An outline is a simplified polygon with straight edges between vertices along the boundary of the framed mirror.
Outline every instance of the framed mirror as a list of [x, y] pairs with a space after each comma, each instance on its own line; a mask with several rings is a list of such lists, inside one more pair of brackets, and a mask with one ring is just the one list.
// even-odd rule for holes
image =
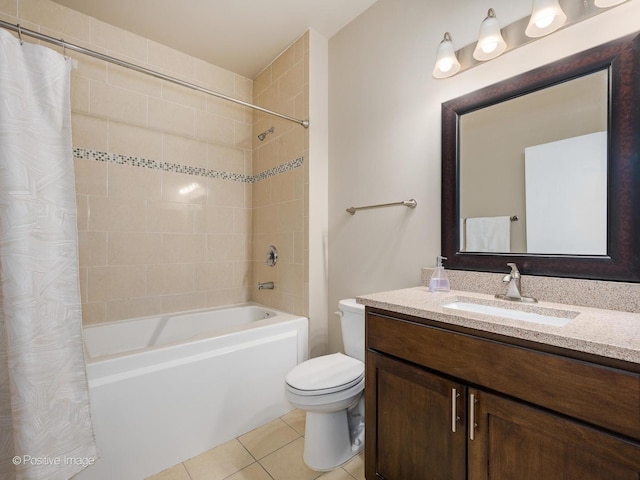
[[446, 268], [483, 271], [507, 272], [506, 262], [516, 262], [523, 274], [640, 282], [640, 37], [634, 34], [572, 56], [447, 102], [442, 105], [442, 254], [447, 257]]

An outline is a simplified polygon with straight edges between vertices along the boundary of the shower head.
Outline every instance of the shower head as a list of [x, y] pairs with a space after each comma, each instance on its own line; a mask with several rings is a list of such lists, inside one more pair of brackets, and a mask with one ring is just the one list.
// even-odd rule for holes
[[269, 133], [273, 133], [274, 132], [274, 128], [272, 125], [272, 127], [258, 135], [258, 139], [263, 142], [265, 138]]

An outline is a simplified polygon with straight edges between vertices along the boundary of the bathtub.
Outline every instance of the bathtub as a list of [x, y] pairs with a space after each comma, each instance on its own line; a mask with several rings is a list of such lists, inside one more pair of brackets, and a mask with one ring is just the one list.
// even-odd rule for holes
[[83, 327], [92, 417], [100, 458], [73, 479], [84, 480], [140, 480], [201, 453], [283, 415], [292, 409], [285, 397], [284, 378], [293, 367], [308, 358], [308, 319], [254, 304], [185, 312]]

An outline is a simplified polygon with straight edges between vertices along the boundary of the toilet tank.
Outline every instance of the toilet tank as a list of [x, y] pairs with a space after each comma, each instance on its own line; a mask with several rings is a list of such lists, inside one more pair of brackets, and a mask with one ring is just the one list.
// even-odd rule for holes
[[341, 327], [344, 351], [346, 355], [355, 358], [364, 362], [365, 352], [364, 343], [365, 345], [365, 309], [364, 305], [357, 304], [355, 299], [344, 299], [339, 301], [339, 306], [341, 321]]

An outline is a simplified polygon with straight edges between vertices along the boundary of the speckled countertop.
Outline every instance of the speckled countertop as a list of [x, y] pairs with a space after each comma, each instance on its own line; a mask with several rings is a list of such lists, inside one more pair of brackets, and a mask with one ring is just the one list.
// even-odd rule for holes
[[[359, 296], [356, 302], [372, 307], [455, 325], [593, 354], [640, 364], [640, 314], [547, 302], [542, 301], [533, 305], [522, 304], [496, 299], [492, 295], [463, 291], [453, 291], [446, 293], [433, 293], [423, 286]], [[487, 305], [497, 305], [508, 309], [527, 310], [537, 313], [545, 313], [572, 318], [565, 326], [552, 326], [520, 320], [514, 320], [485, 314], [451, 310], [441, 305], [464, 300]]]

